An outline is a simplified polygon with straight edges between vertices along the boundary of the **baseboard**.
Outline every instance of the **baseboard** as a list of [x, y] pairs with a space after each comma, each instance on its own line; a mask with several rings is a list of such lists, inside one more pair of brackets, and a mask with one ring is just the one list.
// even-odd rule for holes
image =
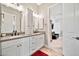
[[45, 46], [43, 45], [42, 45], [36, 49], [31, 53], [30, 52], [30, 56], [34, 53], [39, 50], [43, 47]]
[[45, 48], [48, 48], [48, 45], [44, 45]]

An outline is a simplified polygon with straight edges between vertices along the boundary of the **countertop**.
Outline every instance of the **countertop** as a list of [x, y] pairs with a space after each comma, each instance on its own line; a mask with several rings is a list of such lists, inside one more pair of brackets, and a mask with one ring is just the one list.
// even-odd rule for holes
[[21, 38], [34, 36], [42, 34], [44, 34], [44, 32], [39, 32], [41, 33], [34, 33], [30, 35], [29, 34], [27, 35], [23, 34], [15, 36], [12, 36], [0, 37], [0, 42], [5, 42], [6, 41], [13, 40]]

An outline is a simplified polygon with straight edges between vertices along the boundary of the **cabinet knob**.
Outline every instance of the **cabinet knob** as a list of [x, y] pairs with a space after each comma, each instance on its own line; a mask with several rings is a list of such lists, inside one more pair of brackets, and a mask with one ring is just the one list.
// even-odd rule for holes
[[21, 45], [23, 44], [19, 44], [19, 45], [16, 46], [18, 47], [23, 46]]
[[22, 44], [19, 45], [22, 46]]
[[31, 43], [34, 44], [34, 42]]
[[19, 47], [19, 45], [16, 46]]

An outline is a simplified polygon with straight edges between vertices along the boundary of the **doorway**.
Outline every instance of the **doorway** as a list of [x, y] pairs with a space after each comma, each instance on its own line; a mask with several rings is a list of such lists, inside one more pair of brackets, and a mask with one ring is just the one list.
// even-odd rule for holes
[[51, 25], [51, 29], [52, 37], [52, 42], [50, 43], [51, 47], [51, 49], [52, 49], [60, 53], [61, 54], [63, 54], [63, 45], [62, 32], [62, 25], [63, 13], [63, 9], [62, 11], [63, 7], [61, 3], [57, 3], [59, 4], [56, 4], [50, 7], [49, 10], [49, 18], [51, 22], [50, 21]]

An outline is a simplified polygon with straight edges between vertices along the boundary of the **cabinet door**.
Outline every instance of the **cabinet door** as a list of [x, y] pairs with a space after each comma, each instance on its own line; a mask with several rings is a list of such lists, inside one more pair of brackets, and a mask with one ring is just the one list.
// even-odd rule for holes
[[15, 39], [17, 40], [13, 40], [4, 42], [1, 43], [2, 49], [2, 55], [5, 56], [20, 56], [20, 50], [19, 39]]
[[17, 47], [18, 46], [15, 45], [5, 48], [2, 49], [2, 55], [5, 56], [17, 56]]
[[29, 54], [29, 37], [25, 37], [27, 38], [22, 38], [20, 42], [21, 42], [20, 49], [20, 55], [23, 56], [28, 56]]
[[44, 35], [39, 35], [35, 36], [35, 45], [36, 49], [37, 49], [41, 48], [44, 44]]
[[30, 47], [29, 45], [30, 49], [30, 56], [34, 51], [35, 53], [36, 47], [37, 46], [36, 43], [35, 39], [36, 41], [35, 36], [31, 36], [33, 37], [30, 37]]
[[42, 47], [44, 44], [44, 35], [38, 35], [38, 44], [39, 42], [38, 46]]

